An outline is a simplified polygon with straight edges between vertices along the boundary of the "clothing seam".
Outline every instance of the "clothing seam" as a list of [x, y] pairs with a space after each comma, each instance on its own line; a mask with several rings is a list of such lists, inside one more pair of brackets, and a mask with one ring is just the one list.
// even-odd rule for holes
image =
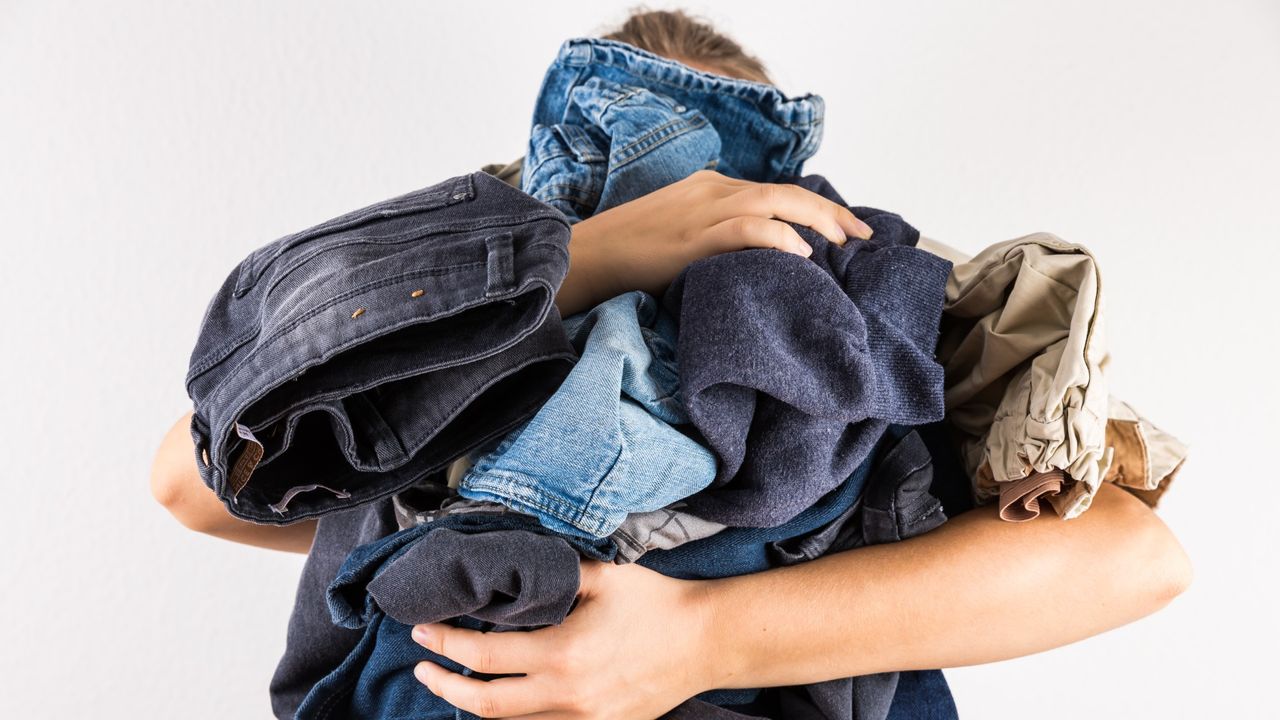
[[[266, 345], [279, 341], [289, 330], [358, 293], [344, 293], [344, 295], [308, 313], [307, 317], [299, 318], [287, 328], [276, 332], [266, 339], [236, 365], [214, 389], [210, 396], [215, 394], [250, 361], [258, 357], [260, 350]], [[380, 333], [373, 337], [382, 337], [405, 328], [432, 322], [455, 316], [467, 310], [497, 303], [498, 299], [481, 297], [468, 304], [464, 304], [447, 313], [429, 319], [411, 318], [390, 327], [381, 327], [370, 331]], [[509, 349], [534, 333], [541, 325], [550, 311], [551, 302], [530, 327], [506, 344], [501, 345], [482, 355], [474, 357], [475, 362]], [[442, 367], [461, 358], [474, 356], [464, 351], [436, 360]], [[408, 278], [419, 277], [418, 271], [376, 283], [379, 287], [390, 285]], [[540, 286], [551, 295], [553, 290], [541, 279], [534, 279], [528, 285]], [[352, 340], [350, 347], [355, 348], [370, 336], [366, 335]], [[359, 292], [367, 292], [378, 287], [366, 287]], [[267, 392], [285, 381], [281, 380], [278, 384], [262, 391]], [[525, 292], [513, 292], [512, 295], [523, 295]], [[517, 290], [526, 287], [521, 285]]]

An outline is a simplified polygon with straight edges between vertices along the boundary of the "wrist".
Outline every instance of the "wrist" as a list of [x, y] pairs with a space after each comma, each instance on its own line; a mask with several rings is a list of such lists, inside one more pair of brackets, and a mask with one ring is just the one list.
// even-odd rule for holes
[[747, 648], [741, 642], [747, 635], [743, 630], [747, 608], [734, 598], [732, 579], [691, 581], [692, 616], [697, 618], [696, 646], [698, 650], [693, 665], [699, 692], [715, 689], [751, 687], [747, 671], [749, 665]]
[[573, 225], [568, 246], [569, 258], [569, 269], [556, 297], [556, 304], [562, 316], [567, 316], [582, 312], [618, 294], [611, 291], [613, 284], [608, 265], [600, 255], [600, 238], [593, 217]]

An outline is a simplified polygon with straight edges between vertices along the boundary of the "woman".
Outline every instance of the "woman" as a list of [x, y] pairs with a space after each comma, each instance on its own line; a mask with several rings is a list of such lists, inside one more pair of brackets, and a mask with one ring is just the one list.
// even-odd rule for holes
[[[564, 624], [532, 632], [484, 634], [444, 625], [418, 626], [413, 635], [420, 644], [479, 672], [524, 675], [484, 682], [423, 662], [415, 671], [420, 681], [452, 704], [485, 717], [594, 718], [652, 718], [707, 689], [801, 684], [884, 671], [953, 667], [1021, 656], [1074, 642], [1154, 612], [1188, 587], [1191, 575], [1188, 558], [1167, 528], [1140, 500], [1111, 485], [1103, 485], [1087, 513], [1067, 523], [1048, 513], [1027, 523], [1003, 523], [990, 505], [958, 515], [933, 532], [902, 542], [866, 547], [752, 575], [709, 581], [676, 581], [635, 564], [613, 565], [584, 560], [579, 604]], [[659, 293], [692, 260], [747, 247], [769, 247], [805, 255], [810, 249], [783, 220], [806, 225], [838, 243], [869, 237], [869, 228], [844, 208], [796, 186], [756, 184], [705, 171], [574, 225], [568, 274], [556, 299], [561, 315], [572, 315], [629, 289]], [[155, 498], [189, 528], [227, 539], [275, 549], [307, 553], [316, 526], [312, 520], [282, 527], [254, 525], [232, 517], [202, 482], [195, 466], [187, 414], [172, 427], [156, 456], [151, 484]], [[729, 39], [679, 13], [638, 13], [610, 36], [705, 71], [768, 83], [763, 66]]]

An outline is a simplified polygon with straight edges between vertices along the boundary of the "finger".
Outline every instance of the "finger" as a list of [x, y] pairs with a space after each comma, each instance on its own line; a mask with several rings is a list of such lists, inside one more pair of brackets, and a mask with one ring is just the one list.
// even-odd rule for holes
[[749, 215], [742, 215], [721, 222], [706, 230], [703, 237], [720, 252], [724, 252], [748, 248], [773, 248], [805, 257], [812, 255], [812, 247], [802, 239], [792, 227], [781, 221]]
[[810, 227], [833, 243], [843, 244], [849, 235], [865, 239], [870, 237], [871, 229], [855, 217], [848, 209], [817, 194], [795, 185], [759, 183], [738, 191], [730, 200], [737, 214], [748, 214], [779, 219]]
[[535, 680], [528, 677], [499, 678], [486, 681], [452, 672], [430, 661], [422, 661], [414, 667], [414, 676], [434, 694], [460, 709], [485, 718], [500, 718], [545, 711], [553, 709], [554, 696]]
[[413, 640], [434, 653], [448, 658], [476, 672], [497, 674], [508, 673], [530, 673], [545, 667], [547, 658], [552, 651], [536, 632], [517, 631], [488, 633], [438, 624], [416, 625], [412, 632]]
[[848, 236], [868, 240], [872, 237], [874, 231], [871, 227], [857, 217], [846, 207], [833, 203], [837, 213], [837, 221]]
[[835, 204], [816, 194], [794, 185], [760, 183], [739, 192], [734, 199], [741, 213], [788, 221], [809, 227], [835, 244], [843, 244], [847, 236], [835, 218]]

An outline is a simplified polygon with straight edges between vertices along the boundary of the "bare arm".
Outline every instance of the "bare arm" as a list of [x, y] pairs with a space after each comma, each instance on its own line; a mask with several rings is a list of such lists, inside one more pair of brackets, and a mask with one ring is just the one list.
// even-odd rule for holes
[[716, 581], [708, 590], [713, 645], [733, 648], [713, 684], [744, 687], [789, 684], [885, 671], [964, 666], [1013, 658], [1062, 646], [1128, 623], [1155, 612], [1187, 588], [1192, 578], [1189, 560], [1172, 533], [1148, 507], [1125, 491], [1106, 483], [1088, 512], [1067, 522], [1049, 513], [1025, 524], [1000, 521], [992, 504], [961, 515], [932, 532], [895, 544], [873, 546], [760, 575]]
[[417, 677], [452, 704], [488, 717], [548, 711], [547, 718], [653, 718], [698, 692], [717, 687], [751, 687], [799, 684], [883, 671], [962, 666], [1013, 658], [1075, 642], [1155, 612], [1184, 590], [1191, 580], [1190, 562], [1169, 529], [1145, 505], [1121, 489], [1104, 484], [1088, 513], [1068, 522], [1047, 514], [1025, 524], [1000, 521], [992, 505], [957, 516], [935, 531], [901, 542], [857, 549], [791, 567], [715, 581], [675, 581], [641, 567], [584, 563], [582, 599], [563, 625], [524, 633], [483, 633], [437, 624], [416, 627], [415, 640], [477, 671], [527, 674], [486, 683], [422, 662]]
[[194, 446], [190, 433], [191, 412], [178, 419], [166, 434], [153, 462], [151, 480], [151, 488], [154, 498], [189, 529], [237, 542], [277, 550], [305, 553], [309, 551], [315, 529], [315, 521], [303, 521], [287, 526], [260, 525], [235, 518], [200, 477], [196, 464]]

